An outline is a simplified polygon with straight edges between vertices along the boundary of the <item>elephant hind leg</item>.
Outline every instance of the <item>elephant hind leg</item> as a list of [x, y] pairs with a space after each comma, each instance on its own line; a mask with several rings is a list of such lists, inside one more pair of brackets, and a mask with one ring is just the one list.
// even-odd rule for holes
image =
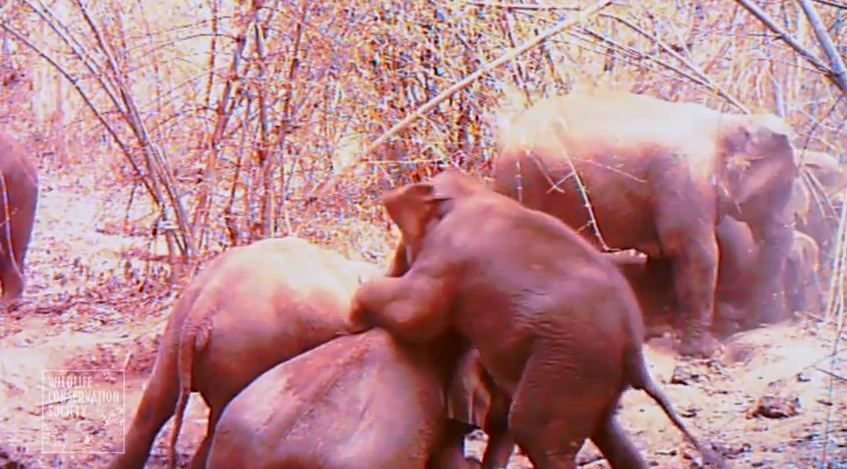
[[110, 468], [116, 469], [143, 468], [149, 456], [150, 450], [157, 434], [166, 421], [173, 415], [176, 405], [178, 394], [176, 374], [175, 353], [166, 353], [158, 359], [131, 424], [125, 436], [125, 451], [117, 456], [110, 464]]
[[220, 407], [209, 405], [210, 407], [206, 434], [200, 445], [192, 457], [189, 468], [194, 469], [201, 469], [205, 468], [212, 439], [214, 435], [214, 430], [222, 412], [222, 407]]
[[594, 432], [591, 437], [592, 442], [596, 445], [611, 467], [618, 469], [640, 469], [648, 467], [638, 450], [629, 438], [613, 412], [610, 412], [607, 417], [598, 427]]
[[599, 416], [603, 414], [609, 400], [602, 397], [609, 392], [605, 377], [598, 377], [597, 372], [592, 373], [585, 369], [596, 364], [582, 356], [578, 350], [563, 350], [559, 356], [555, 349], [576, 348], [560, 343], [552, 347], [539, 347], [527, 362], [521, 379], [513, 396], [509, 414], [509, 429], [515, 442], [524, 450], [535, 467], [547, 469], [576, 467], [576, 456], [587, 438], [591, 436]]

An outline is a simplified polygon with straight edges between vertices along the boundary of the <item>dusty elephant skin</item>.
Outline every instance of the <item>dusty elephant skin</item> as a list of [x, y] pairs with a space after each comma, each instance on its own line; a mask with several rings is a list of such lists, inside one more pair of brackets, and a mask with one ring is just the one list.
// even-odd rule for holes
[[209, 422], [206, 437], [192, 459], [191, 467], [203, 467], [214, 426], [226, 404], [257, 376], [277, 364], [347, 332], [348, 302], [362, 280], [382, 274], [378, 267], [349, 259], [295, 237], [262, 240], [250, 245], [230, 249], [214, 260], [194, 278], [179, 300], [163, 334], [154, 370], [126, 436], [126, 451], [112, 462], [112, 468], [142, 468], [147, 458], [156, 434], [171, 415], [176, 415], [169, 451], [173, 465], [175, 444], [190, 391], [199, 391], [210, 408]]
[[359, 334], [340, 337], [274, 367], [260, 376], [233, 399], [223, 412], [212, 441], [207, 467], [211, 469], [246, 468], [337, 469], [379, 468], [398, 469], [464, 467], [465, 461], [460, 452], [463, 435], [448, 430], [449, 423], [446, 417], [444, 390], [461, 346], [455, 338], [443, 339], [427, 345], [402, 344], [382, 329], [373, 329]]
[[[722, 323], [723, 333], [727, 334], [742, 329], [748, 329], [759, 325], [760, 321], [751, 309], [751, 293], [748, 286], [755, 277], [755, 260], [760, 250], [748, 226], [727, 216], [717, 227], [718, 242], [721, 257], [720, 261], [718, 283], [716, 291], [716, 317]], [[788, 312], [806, 312], [819, 313], [821, 308], [820, 297], [822, 292], [818, 278], [818, 248], [814, 239], [795, 229], [792, 233], [792, 243], [780, 283]]]
[[[713, 330], [718, 336], [727, 336], [741, 329], [748, 329], [759, 325], [756, 316], [750, 313], [751, 292], [748, 287], [753, 275], [758, 248], [747, 225], [728, 217], [720, 222], [716, 230], [720, 256], [717, 285], [715, 295], [716, 309]], [[675, 307], [675, 297], [670, 287], [672, 280], [671, 266], [664, 260], [649, 264], [649, 259], [628, 253], [603, 254], [618, 266], [631, 285], [641, 307], [647, 324], [663, 325], [669, 322]], [[818, 272], [818, 250], [814, 239], [795, 229], [791, 249], [782, 280], [783, 292], [789, 312], [820, 312], [822, 291]]]
[[28, 246], [32, 232], [38, 203], [38, 178], [36, 169], [29, 160], [24, 146], [5, 133], [0, 132], [0, 192], [0, 280], [3, 292], [0, 302], [0, 307], [11, 304], [22, 296], [26, 285], [25, 270], [25, 260]]
[[652, 257], [669, 259], [673, 266], [675, 291], [678, 302], [683, 337], [679, 349], [682, 354], [707, 356], [716, 350], [716, 343], [708, 334], [713, 312], [718, 259], [714, 229], [721, 216], [730, 215], [750, 225], [757, 242], [762, 244], [753, 285], [756, 310], [769, 320], [783, 317], [785, 309], [777, 279], [782, 275], [791, 240], [791, 215], [787, 205], [797, 167], [788, 125], [771, 114], [738, 115], [724, 114], [694, 103], [672, 103], [643, 95], [609, 91], [586, 91], [539, 101], [514, 119], [500, 131], [499, 154], [494, 163], [495, 190], [561, 219], [597, 247], [604, 247], [597, 235], [598, 230], [608, 248], [638, 249]]
[[446, 330], [455, 330], [479, 352], [480, 361], [499, 390], [511, 398], [508, 420], [509, 432], [537, 468], [575, 467], [575, 457], [587, 437], [593, 440], [613, 466], [646, 467], [646, 463], [615, 418], [615, 408], [623, 391], [629, 386], [646, 391], [690, 441], [710, 460], [718, 458], [700, 444], [688, 431], [648, 373], [642, 349], [643, 325], [638, 304], [629, 285], [615, 266], [584, 239], [554, 217], [522, 206], [516, 201], [489, 190], [476, 178], [452, 171], [439, 174], [427, 182], [408, 185], [384, 194], [383, 202], [388, 213], [401, 230], [411, 268], [401, 277], [373, 279], [360, 287], [351, 301], [351, 320], [360, 327], [380, 326], [402, 341], [421, 343], [432, 341]]

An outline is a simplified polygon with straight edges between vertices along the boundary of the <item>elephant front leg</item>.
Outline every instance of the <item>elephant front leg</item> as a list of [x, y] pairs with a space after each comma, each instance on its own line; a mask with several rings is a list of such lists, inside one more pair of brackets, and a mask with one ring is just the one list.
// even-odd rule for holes
[[379, 278], [364, 284], [358, 289], [351, 303], [350, 320], [355, 330], [363, 330], [368, 326], [381, 327], [399, 339], [410, 342], [430, 342], [447, 329], [449, 320], [448, 315], [450, 303], [449, 289], [445, 281], [411, 273], [399, 278]]
[[793, 226], [783, 220], [770, 220], [762, 226], [752, 226], [753, 235], [760, 247], [756, 269], [755, 282], [753, 286], [753, 311], [757, 314], [759, 322], [769, 323], [784, 319], [787, 315], [787, 308], [783, 288], [783, 279], [787, 260], [790, 254], [793, 237]]
[[669, 250], [674, 276], [674, 288], [680, 317], [679, 321], [682, 331], [681, 343], [678, 352], [683, 355], [707, 357], [714, 353], [717, 345], [710, 332], [714, 306], [714, 295], [717, 276], [718, 254], [716, 241], [713, 233], [709, 236], [689, 239], [689, 242], [679, 244], [679, 249]]

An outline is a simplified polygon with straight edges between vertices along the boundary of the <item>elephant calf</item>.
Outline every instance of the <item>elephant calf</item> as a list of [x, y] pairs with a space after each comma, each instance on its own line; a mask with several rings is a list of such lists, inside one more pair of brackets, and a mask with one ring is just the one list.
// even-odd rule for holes
[[[754, 260], [758, 254], [758, 248], [747, 225], [728, 217], [720, 222], [716, 230], [720, 255], [715, 300], [716, 304], [713, 328], [718, 335], [727, 335], [742, 328], [754, 327], [762, 321], [750, 307], [751, 301], [750, 280], [755, 274], [756, 265]], [[672, 279], [671, 266], [666, 262], [650, 262], [649, 258], [628, 253], [605, 254], [617, 265], [632, 286], [644, 314], [646, 324], [663, 325], [671, 324], [676, 304], [674, 293], [670, 287]], [[789, 312], [806, 311], [817, 313], [822, 308], [821, 297], [821, 287], [818, 275], [818, 246], [813, 238], [795, 229], [781, 284]]]
[[446, 331], [454, 331], [479, 352], [479, 361], [496, 386], [511, 399], [508, 415], [508, 431], [537, 468], [575, 468], [575, 455], [589, 437], [613, 466], [647, 467], [643, 459], [614, 416], [620, 396], [628, 386], [643, 390], [658, 403], [672, 422], [708, 461], [717, 461], [686, 428], [648, 372], [643, 353], [643, 326], [640, 309], [631, 288], [613, 263], [565, 224], [545, 213], [523, 207], [519, 202], [487, 189], [478, 178], [450, 170], [423, 182], [404, 186], [383, 194], [383, 205], [401, 231], [403, 249], [396, 252], [408, 260], [409, 269], [399, 277], [376, 278], [361, 285], [351, 301], [350, 320], [360, 327], [382, 327], [404, 342], [429, 344]]
[[38, 199], [38, 178], [36, 169], [29, 160], [24, 146], [7, 134], [0, 132], [0, 280], [3, 292], [0, 298], [0, 308], [16, 301], [22, 296], [26, 285], [25, 270], [25, 259], [34, 224]]
[[210, 408], [207, 435], [191, 461], [192, 467], [203, 467], [214, 426], [228, 402], [255, 378], [275, 365], [348, 332], [348, 302], [362, 280], [381, 275], [380, 268], [367, 263], [354, 261], [295, 237], [261, 240], [248, 246], [232, 248], [215, 259], [195, 277], [180, 298], [167, 324], [151, 377], [126, 436], [126, 451], [112, 461], [111, 467], [118, 469], [143, 467], [155, 437], [166, 420], [175, 413], [174, 427], [169, 450], [172, 465], [174, 461], [174, 451], [189, 393], [198, 390]]
[[241, 467], [303, 469], [384, 468], [390, 469], [461, 468], [467, 465], [461, 451], [464, 434], [446, 419], [444, 390], [459, 352], [456, 339], [448, 338], [425, 345], [400, 344], [384, 330], [373, 329], [363, 333], [337, 338], [272, 368], [257, 378], [231, 401], [222, 414], [211, 444], [207, 467], [211, 469]]

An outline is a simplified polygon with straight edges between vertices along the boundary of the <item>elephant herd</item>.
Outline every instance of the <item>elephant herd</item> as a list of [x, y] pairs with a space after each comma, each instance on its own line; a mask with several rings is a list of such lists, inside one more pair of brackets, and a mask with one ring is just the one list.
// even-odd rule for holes
[[[572, 468], [586, 439], [591, 440], [613, 467], [648, 467], [616, 417], [620, 396], [628, 387], [647, 392], [708, 465], [723, 466], [721, 455], [687, 429], [649, 373], [642, 347], [651, 321], [663, 316], [678, 325], [680, 355], [711, 356], [725, 334], [821, 307], [820, 262], [833, 242], [835, 208], [847, 178], [835, 159], [826, 154], [794, 150], [791, 127], [772, 114], [734, 115], [691, 103], [670, 102], [639, 94], [594, 90], [541, 100], [506, 122], [499, 130], [492, 182], [454, 170], [384, 192], [381, 203], [401, 234], [387, 268], [353, 260], [295, 237], [273, 238], [230, 249], [210, 262], [181, 294], [162, 336], [154, 369], [127, 432], [124, 451], [111, 461], [112, 468], [143, 468], [159, 429], [174, 415], [174, 427], [167, 445], [172, 466], [189, 393], [198, 391], [210, 409], [206, 435], [190, 462], [192, 467], [360, 468], [364, 467], [423, 468], [504, 467], [516, 446], [537, 468]], [[0, 269], [4, 300], [19, 297], [23, 287], [23, 260], [34, 217], [37, 188], [35, 173], [10, 140], [0, 139], [5, 224]], [[480, 428], [490, 437], [481, 463], [464, 456], [465, 436]]]

